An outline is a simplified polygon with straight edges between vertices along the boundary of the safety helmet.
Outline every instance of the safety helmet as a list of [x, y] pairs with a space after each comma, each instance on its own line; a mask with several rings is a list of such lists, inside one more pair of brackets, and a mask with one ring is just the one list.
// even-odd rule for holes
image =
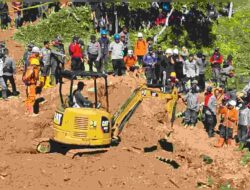
[[107, 35], [107, 30], [101, 30], [100, 34], [101, 32], [101, 35]]
[[139, 32], [137, 37], [140, 38], [144, 37], [142, 36], [144, 35], [140, 32]]
[[120, 35], [119, 34], [115, 34], [114, 36], [114, 40], [119, 40], [120, 39]]
[[236, 102], [235, 100], [230, 100], [228, 103], [228, 105], [233, 106], [235, 107], [237, 103]]
[[178, 55], [179, 53], [178, 49], [174, 49], [173, 52], [173, 54]]
[[198, 84], [198, 81], [196, 80], [194, 80], [190, 83], [193, 84]]
[[133, 55], [133, 50], [128, 50], [128, 55]]
[[32, 48], [32, 53], [40, 53], [40, 49], [39, 48], [35, 46], [35, 47]]
[[165, 53], [167, 54], [171, 54], [172, 56], [173, 52], [172, 49], [168, 48]]
[[121, 34], [120, 32], [120, 37], [125, 37], [126, 35], [122, 32]]
[[29, 48], [33, 48], [34, 46], [34, 44], [32, 43], [30, 43], [26, 46]]
[[176, 72], [171, 72], [170, 75], [170, 77], [175, 78], [176, 78]]

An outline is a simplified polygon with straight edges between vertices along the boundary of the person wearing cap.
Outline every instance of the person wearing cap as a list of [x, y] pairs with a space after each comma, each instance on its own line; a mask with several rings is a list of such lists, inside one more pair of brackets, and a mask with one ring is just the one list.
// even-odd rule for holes
[[216, 111], [217, 105], [217, 100], [215, 96], [213, 95], [212, 91], [212, 87], [210, 86], [208, 86], [205, 95], [205, 99], [203, 108], [202, 112], [203, 116], [203, 123], [205, 128], [207, 132], [209, 137], [213, 137], [214, 135], [214, 129], [217, 123], [217, 119], [216, 117], [217, 109]]
[[220, 53], [219, 48], [215, 48], [214, 52], [210, 59], [210, 61], [212, 68], [212, 75], [213, 81], [216, 85], [217, 86], [220, 80], [220, 73], [221, 65], [223, 62], [223, 57]]
[[26, 70], [29, 65], [29, 58], [32, 53], [31, 54], [32, 49], [34, 46], [34, 44], [30, 43], [27, 45], [27, 49], [24, 54], [23, 57], [24, 67], [23, 72], [24, 74]]
[[149, 47], [149, 51], [143, 58], [143, 67], [145, 71], [145, 74], [147, 81], [148, 84], [153, 84], [153, 83], [155, 79], [155, 70], [154, 72], [155, 65], [157, 62], [157, 58], [154, 52], [152, 46], [150, 49]]
[[139, 65], [142, 65], [143, 63], [143, 58], [145, 54], [146, 56], [147, 50], [147, 42], [143, 39], [143, 35], [140, 31], [137, 36], [138, 38], [139, 39], [135, 42], [134, 53], [137, 57]]
[[133, 54], [133, 50], [128, 50], [128, 55], [124, 57], [124, 62], [126, 67], [126, 71], [129, 72], [129, 71], [134, 72], [134, 76], [138, 75], [137, 74], [137, 70], [140, 69], [136, 66], [135, 65], [137, 62], [137, 57]]
[[82, 50], [79, 43], [79, 37], [75, 36], [74, 36], [72, 41], [70, 45], [69, 46], [69, 53], [71, 57], [71, 70], [74, 71], [80, 71], [85, 70], [83, 64], [83, 55]]
[[29, 65], [24, 75], [23, 76], [23, 80], [26, 86], [27, 98], [25, 101], [26, 111], [26, 113], [33, 115], [34, 113], [34, 106], [36, 98], [36, 94], [37, 88], [40, 84], [38, 84], [39, 79], [40, 63], [40, 49], [37, 47], [33, 47], [32, 49], [32, 53], [29, 59]]
[[79, 81], [77, 85], [77, 89], [73, 92], [73, 107], [76, 108], [89, 107], [93, 107], [93, 103], [90, 102], [87, 98], [82, 95], [82, 93], [81, 93], [84, 88], [85, 84], [83, 82]]
[[[183, 69], [183, 73], [185, 77], [187, 82], [190, 81], [192, 82], [194, 80], [199, 76], [199, 67], [195, 59], [194, 60], [194, 56], [195, 55], [191, 54], [189, 55], [189, 59], [184, 62]], [[187, 88], [189, 88], [188, 86]]]
[[199, 68], [198, 84], [199, 87], [201, 92], [204, 92], [205, 88], [205, 80], [206, 82], [205, 78], [206, 68], [208, 64], [208, 61], [206, 59], [206, 55], [201, 53], [198, 53], [196, 58], [197, 64]]
[[114, 74], [112, 75], [117, 76], [124, 75], [125, 73], [125, 66], [123, 61], [123, 57], [124, 53], [123, 54], [124, 49], [124, 45], [120, 40], [120, 36], [119, 34], [115, 34], [114, 37], [114, 41], [110, 44], [109, 49], [109, 53], [111, 56], [112, 63], [114, 72]]
[[228, 89], [228, 79], [232, 78], [233, 76], [234, 78], [234, 68], [230, 63], [229, 61], [225, 61], [224, 60], [223, 65], [220, 71], [220, 87], [224, 89], [226, 92]]
[[101, 69], [100, 63], [101, 53], [101, 47], [98, 41], [96, 41], [96, 37], [95, 35], [91, 35], [90, 40], [91, 41], [87, 44], [86, 53], [89, 66], [90, 73], [91, 72], [93, 72], [93, 65], [94, 63], [97, 70], [97, 72], [102, 72]]
[[[164, 55], [160, 61], [159, 60], [160, 68], [160, 72], [162, 85], [165, 81], [164, 82], [164, 77], [167, 81], [170, 77], [170, 73], [175, 71], [174, 68], [173, 52], [172, 49], [168, 48], [165, 53], [165, 57]], [[165, 75], [167, 76], [164, 76]]]
[[221, 110], [220, 109], [221, 119], [222, 117], [221, 122], [219, 129], [220, 133], [220, 137], [217, 144], [216, 143], [215, 147], [219, 148], [223, 146], [224, 142], [225, 143], [228, 145], [232, 144], [231, 143], [231, 138], [232, 140], [233, 136], [237, 134], [237, 128], [238, 116], [238, 112], [235, 107], [236, 107], [236, 103], [237, 104], [235, 100], [229, 100], [227, 106]]
[[184, 115], [184, 127], [186, 128], [190, 126], [192, 130], [194, 128], [197, 122], [198, 115], [199, 109], [199, 101], [197, 91], [198, 93], [197, 88], [198, 82], [197, 80], [193, 80], [191, 85], [192, 87], [190, 91], [182, 98], [184, 102], [185, 102], [187, 106]]
[[100, 33], [101, 33], [101, 37], [98, 40], [99, 43], [101, 47], [101, 55], [100, 59], [101, 69], [103, 72], [107, 72], [106, 71], [108, 65], [108, 61], [109, 49], [110, 41], [108, 37], [107, 36], [107, 30], [102, 29]]

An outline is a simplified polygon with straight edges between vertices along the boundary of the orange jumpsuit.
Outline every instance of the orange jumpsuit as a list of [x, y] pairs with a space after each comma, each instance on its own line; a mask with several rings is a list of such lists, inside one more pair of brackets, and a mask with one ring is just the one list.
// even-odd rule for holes
[[33, 56], [31, 56], [29, 60], [30, 64], [30, 65], [27, 69], [25, 76], [27, 78], [28, 78], [26, 85], [27, 87], [27, 98], [25, 102], [26, 107], [28, 112], [33, 113], [33, 108], [36, 98], [36, 91], [37, 83], [39, 79], [39, 58], [37, 58]]
[[224, 123], [223, 121], [224, 126], [229, 127], [227, 128], [232, 128], [233, 130], [237, 130], [238, 115], [238, 111], [234, 108], [233, 109], [229, 109], [225, 107], [221, 109], [220, 112], [220, 113], [224, 119]]

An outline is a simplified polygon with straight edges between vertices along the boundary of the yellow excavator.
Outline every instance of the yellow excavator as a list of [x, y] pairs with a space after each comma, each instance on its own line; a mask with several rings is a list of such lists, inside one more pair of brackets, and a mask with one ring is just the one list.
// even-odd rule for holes
[[[52, 139], [37, 139], [34, 144], [38, 152], [43, 153], [47, 153], [51, 151], [51, 141], [66, 145], [75, 145], [85, 147], [80, 151], [78, 147], [74, 153], [73, 149], [70, 154], [74, 154], [78, 152], [89, 152], [103, 150], [103, 147], [108, 147], [113, 142], [117, 141], [119, 135], [127, 122], [141, 102], [146, 98], [158, 98], [166, 100], [166, 108], [170, 117], [171, 117], [176, 102], [178, 98], [178, 92], [176, 88], [173, 88], [171, 93], [162, 92], [159, 87], [155, 88], [144, 85], [134, 90], [134, 91], [122, 106], [118, 110], [113, 116], [109, 111], [108, 82], [107, 75], [99, 73], [81, 72], [66, 71], [61, 72], [61, 81], [59, 85], [60, 103], [55, 112], [53, 129], [54, 131], [54, 135]], [[95, 101], [92, 107], [76, 108], [73, 105], [73, 92], [74, 80], [89, 78], [94, 79], [94, 85]], [[105, 91], [106, 108], [100, 107], [98, 102], [97, 83], [98, 78], [104, 79]], [[70, 80], [70, 86], [69, 95], [65, 97], [62, 92], [63, 90], [64, 79]]]

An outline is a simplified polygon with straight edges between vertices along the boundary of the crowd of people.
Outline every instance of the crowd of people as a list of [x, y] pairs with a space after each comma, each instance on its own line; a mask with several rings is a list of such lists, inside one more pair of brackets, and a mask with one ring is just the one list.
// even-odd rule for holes
[[[225, 59], [218, 48], [214, 48], [214, 52], [210, 57], [202, 52], [190, 53], [186, 47], [180, 47], [176, 46], [163, 50], [161, 46], [155, 47], [153, 44], [153, 37], [149, 37], [145, 39], [143, 33], [139, 32], [137, 35], [137, 39], [133, 45], [131, 42], [128, 28], [124, 25], [119, 33], [114, 34], [112, 39], [110, 35], [110, 31], [105, 27], [99, 27], [100, 35], [91, 35], [87, 44], [78, 36], [73, 37], [67, 52], [60, 36], [56, 36], [52, 41], [45, 40], [42, 48], [37, 47], [35, 44], [29, 43], [22, 59], [24, 63], [22, 80], [26, 86], [27, 97], [25, 102], [26, 108], [26, 112], [31, 115], [37, 115], [36, 107], [38, 98], [44, 89], [57, 86], [55, 85], [60, 82], [60, 72], [66, 68], [76, 72], [81, 71], [98, 72], [117, 77], [131, 74], [134, 77], [141, 77], [145, 78], [148, 85], [152, 85], [159, 86], [165, 93], [170, 93], [174, 87], [177, 88], [181, 98], [186, 106], [186, 110], [175, 115], [183, 118], [183, 127], [193, 129], [200, 120], [203, 124], [206, 131], [209, 137], [213, 137], [215, 132], [219, 131], [220, 137], [215, 147], [222, 147], [224, 143], [230, 145], [233, 137], [242, 149], [249, 140], [250, 132], [250, 83], [243, 89], [242, 93], [237, 94], [233, 87], [230, 86], [230, 80], [234, 80], [235, 74], [232, 54]], [[3, 41], [0, 45], [0, 83], [2, 91], [2, 98], [7, 100], [9, 96], [17, 96], [19, 93], [16, 88], [15, 81], [16, 66], [14, 61], [8, 54], [8, 50]], [[84, 98], [81, 94], [84, 84], [79, 83], [77, 89], [74, 93], [77, 105], [84, 105], [77, 99]], [[212, 79], [205, 78], [209, 67], [211, 67], [212, 73]], [[19, 24], [18, 17], [20, 7], [16, 9], [16, 24], [17, 28]], [[71, 65], [66, 65], [66, 52], [69, 53]], [[171, 7], [162, 5], [165, 11], [169, 11]], [[8, 82], [12, 87], [12, 91], [8, 90]], [[112, 73], [109, 66], [112, 62]], [[202, 93], [204, 93], [204, 97], [200, 98]], [[158, 19], [159, 25], [162, 21]], [[92, 104], [88, 101], [88, 105]], [[219, 126], [217, 130], [215, 126]], [[45, 101], [43, 98], [41, 102]]]

